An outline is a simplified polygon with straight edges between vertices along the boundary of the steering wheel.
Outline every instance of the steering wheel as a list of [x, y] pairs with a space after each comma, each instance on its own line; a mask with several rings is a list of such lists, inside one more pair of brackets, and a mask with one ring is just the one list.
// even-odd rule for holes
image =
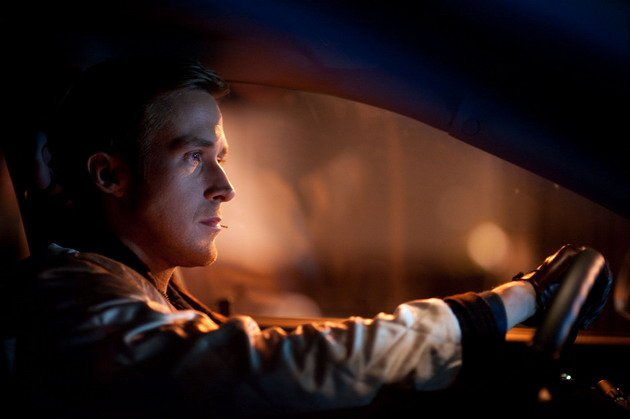
[[[575, 404], [572, 392], [579, 398], [583, 395], [582, 389], [570, 382], [563, 382], [557, 363], [563, 350], [575, 337], [578, 317], [597, 281], [598, 277], [606, 262], [604, 257], [594, 249], [586, 248], [574, 256], [540, 325], [525, 350], [524, 357], [512, 355], [520, 355], [520, 351], [515, 353], [510, 350], [504, 352], [507, 358], [498, 357], [496, 363], [482, 366], [485, 375], [478, 381], [476, 376], [472, 387], [466, 383], [458, 388], [448, 389], [443, 393], [429, 394], [428, 398], [420, 398], [415, 392], [397, 405], [403, 406], [410, 405], [417, 408], [419, 398], [423, 406], [430, 405], [448, 409], [451, 414], [470, 414], [479, 404], [483, 417], [503, 417], [517, 406], [519, 413], [525, 414], [548, 416], [552, 412], [562, 415], [568, 412], [584, 413], [589, 411], [584, 401]], [[485, 397], [490, 399], [492, 408], [488, 409], [485, 404], [478, 402]], [[544, 389], [552, 398], [546, 401], [541, 395]], [[508, 362], [517, 360], [517, 365], [509, 364], [510, 368], [505, 368], [504, 360]], [[543, 403], [552, 399], [555, 403]]]
[[570, 336], [573, 336], [574, 328], [579, 314], [605, 263], [605, 258], [597, 251], [591, 248], [586, 248], [577, 254], [569, 267], [561, 284], [541, 324], [538, 328], [530, 344], [531, 349], [538, 358], [543, 361], [553, 361], [559, 358], [562, 350], [568, 342]]
[[604, 257], [597, 251], [591, 248], [586, 248], [577, 254], [565, 273], [564, 278], [559, 287], [542, 322], [538, 328], [529, 344], [530, 355], [529, 359], [528, 374], [532, 380], [528, 382], [528, 387], [526, 392], [528, 400], [536, 404], [546, 401], [556, 400], [565, 398], [577, 388], [571, 377], [567, 374], [562, 374], [557, 365], [563, 351], [575, 338], [577, 334], [577, 323], [578, 317], [606, 262]]

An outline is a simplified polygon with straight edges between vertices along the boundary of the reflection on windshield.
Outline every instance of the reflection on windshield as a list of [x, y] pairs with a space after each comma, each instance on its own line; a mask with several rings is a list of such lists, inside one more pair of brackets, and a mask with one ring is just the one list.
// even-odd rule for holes
[[[211, 267], [183, 270], [188, 286], [211, 306], [223, 298], [232, 301], [232, 311], [255, 315], [300, 316], [371, 316], [407, 300], [486, 289], [512, 277], [517, 272], [532, 268], [567, 241], [597, 248], [610, 259], [613, 270], [630, 246], [630, 223], [582, 197], [415, 120], [366, 105], [327, 96], [235, 84], [232, 96], [222, 104], [227, 136], [232, 152], [226, 169], [238, 192], [236, 199], [224, 206], [224, 220], [231, 227], [218, 238], [219, 261]], [[603, 314], [601, 322], [614, 322], [615, 313]]]

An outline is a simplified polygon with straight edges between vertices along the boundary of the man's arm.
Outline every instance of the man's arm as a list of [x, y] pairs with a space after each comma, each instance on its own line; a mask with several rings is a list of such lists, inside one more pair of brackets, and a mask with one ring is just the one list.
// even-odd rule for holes
[[507, 331], [518, 324], [532, 317], [536, 312], [536, 293], [533, 286], [529, 283], [524, 281], [513, 281], [500, 285], [491, 291], [499, 296], [505, 309]]

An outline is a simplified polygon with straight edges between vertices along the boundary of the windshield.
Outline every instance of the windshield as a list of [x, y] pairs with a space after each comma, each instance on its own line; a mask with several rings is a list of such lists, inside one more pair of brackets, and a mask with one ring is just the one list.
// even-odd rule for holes
[[[370, 106], [329, 96], [257, 86], [233, 84], [231, 96], [222, 103], [226, 134], [232, 150], [226, 169], [237, 191], [236, 199], [224, 206], [224, 221], [229, 227], [218, 240], [219, 260], [211, 267], [182, 270], [188, 287], [215, 310], [220, 301], [230, 301], [231, 311], [246, 314], [296, 317], [361, 315], [371, 316], [410, 299], [447, 296], [455, 293], [488, 289], [525, 270], [531, 269], [566, 242], [594, 247], [609, 259], [614, 273], [618, 273], [630, 247], [630, 221], [566, 189], [452, 137], [419, 121]], [[609, 305], [595, 327], [613, 330], [626, 328], [626, 321]]]

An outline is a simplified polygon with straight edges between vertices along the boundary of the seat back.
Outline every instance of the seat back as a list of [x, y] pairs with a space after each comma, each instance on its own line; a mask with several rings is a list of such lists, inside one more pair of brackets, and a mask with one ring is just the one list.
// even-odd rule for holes
[[15, 403], [15, 386], [12, 379], [13, 358], [15, 341], [9, 308], [14, 298], [13, 286], [15, 279], [10, 275], [12, 267], [18, 262], [28, 256], [29, 249], [19, 205], [19, 201], [8, 167], [2, 147], [0, 147], [0, 290], [5, 300], [2, 306], [2, 315], [0, 319], [0, 383], [3, 389], [3, 399], [11, 403]]
[[14, 186], [2, 148], [0, 148], [0, 266], [5, 267], [27, 256], [29, 252], [24, 226], [17, 195]]

